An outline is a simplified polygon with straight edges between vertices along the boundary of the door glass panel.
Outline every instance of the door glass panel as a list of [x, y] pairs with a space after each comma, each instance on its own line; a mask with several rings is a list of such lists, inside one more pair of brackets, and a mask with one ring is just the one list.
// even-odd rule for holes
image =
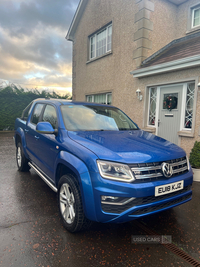
[[167, 110], [177, 109], [178, 103], [178, 93], [173, 93], [171, 94], [164, 94], [163, 97], [163, 109], [169, 109]]
[[194, 95], [195, 83], [188, 83], [187, 86], [187, 90], [186, 103], [185, 118], [184, 127], [187, 128], [191, 129], [192, 127], [193, 110]]
[[149, 125], [155, 125], [156, 113], [156, 108], [157, 92], [157, 88], [150, 88], [150, 95], [149, 110]]

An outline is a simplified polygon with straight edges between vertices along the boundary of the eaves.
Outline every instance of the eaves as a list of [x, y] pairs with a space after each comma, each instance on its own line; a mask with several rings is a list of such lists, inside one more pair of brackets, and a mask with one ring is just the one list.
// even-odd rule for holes
[[80, 0], [79, 4], [76, 11], [71, 23], [67, 34], [66, 39], [70, 41], [74, 41], [74, 36], [77, 28], [82, 16], [85, 9], [86, 3], [87, 5], [88, 0]]
[[200, 66], [200, 55], [196, 55], [194, 56], [185, 58], [160, 64], [142, 68], [129, 72], [134, 76], [132, 77], [140, 78], [153, 75], [160, 74], [168, 72], [180, 70], [184, 69], [189, 68]]

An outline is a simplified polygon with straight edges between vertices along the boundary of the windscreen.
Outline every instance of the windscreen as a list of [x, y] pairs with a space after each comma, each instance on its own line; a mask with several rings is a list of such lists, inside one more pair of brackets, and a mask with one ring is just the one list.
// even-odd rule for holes
[[80, 105], [61, 105], [61, 110], [65, 126], [67, 130], [72, 131], [116, 131], [133, 130], [137, 130], [137, 127], [123, 112], [116, 108], [100, 106]]

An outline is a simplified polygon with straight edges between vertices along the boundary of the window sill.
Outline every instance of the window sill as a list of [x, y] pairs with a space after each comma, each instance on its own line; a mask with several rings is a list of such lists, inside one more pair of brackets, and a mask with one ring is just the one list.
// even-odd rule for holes
[[186, 31], [186, 35], [194, 33], [200, 31], [200, 26], [197, 26], [199, 27], [192, 28]]
[[147, 126], [142, 129], [143, 130], [147, 132], [155, 134], [156, 130], [156, 128], [155, 127], [151, 127]]
[[107, 53], [95, 58], [91, 59], [90, 60], [85, 63], [88, 64], [99, 59], [103, 58], [104, 57], [112, 54], [112, 51], [111, 51], [107, 52]]
[[186, 131], [182, 130], [184, 131], [180, 131], [179, 130], [178, 135], [184, 137], [194, 138], [194, 133], [189, 130], [190, 131]]

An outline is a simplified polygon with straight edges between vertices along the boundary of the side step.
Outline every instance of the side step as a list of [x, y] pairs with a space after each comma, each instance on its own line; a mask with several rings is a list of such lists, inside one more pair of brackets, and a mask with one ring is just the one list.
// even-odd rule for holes
[[42, 174], [42, 172], [37, 169], [33, 164], [29, 162], [28, 165], [34, 169], [35, 171], [43, 180], [53, 191], [57, 193], [58, 190], [57, 189], [46, 177]]

